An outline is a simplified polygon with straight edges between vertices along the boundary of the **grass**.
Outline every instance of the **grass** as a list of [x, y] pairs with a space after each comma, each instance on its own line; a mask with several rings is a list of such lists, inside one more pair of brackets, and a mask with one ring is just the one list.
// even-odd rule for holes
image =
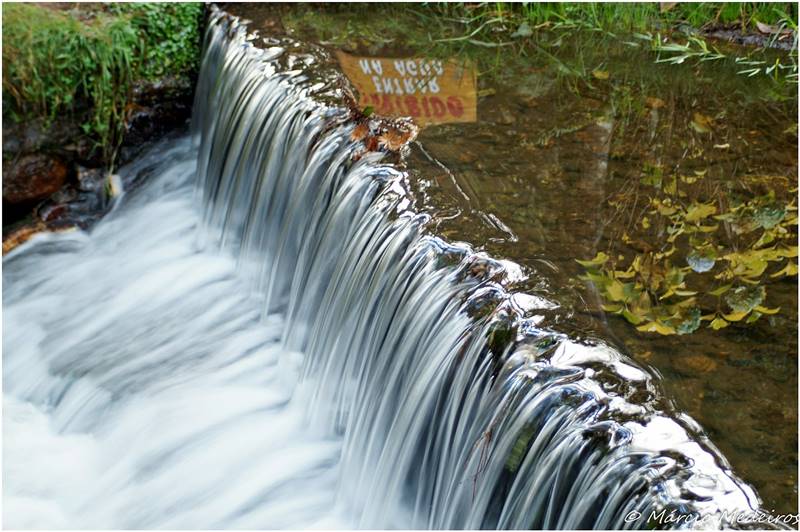
[[670, 7], [668, 3], [642, 2], [633, 3], [530, 3], [521, 7], [522, 14], [529, 24], [578, 24], [613, 31], [639, 31], [668, 28], [681, 24], [687, 24], [696, 28], [718, 25], [734, 25], [744, 30], [755, 30], [758, 22], [765, 24], [777, 24], [784, 20], [796, 24], [797, 16], [797, 5], [793, 3], [774, 3], [764, 2], [742, 3], [738, 2], [720, 3], [676, 3]]
[[124, 132], [126, 113], [131, 102], [134, 83], [139, 80], [154, 80], [166, 74], [183, 76], [195, 69], [199, 58], [199, 28], [203, 7], [201, 3], [129, 4], [93, 4], [71, 11], [28, 3], [3, 4], [3, 119], [16, 122], [41, 120], [47, 125], [57, 118], [79, 119], [85, 134], [95, 142], [105, 161], [112, 166]]
[[[793, 30], [796, 37], [797, 5], [790, 3], [680, 3], [664, 11], [659, 3], [500, 3], [467, 4], [455, 3], [312, 6], [300, 4], [286, 11], [282, 19], [286, 26], [331, 44], [374, 52], [383, 47], [440, 58], [460, 57], [479, 66], [481, 76], [490, 76], [504, 70], [508, 65], [534, 56], [547, 58], [566, 78], [587, 77], [585, 69], [560, 60], [557, 51], [565, 34], [585, 39], [585, 35], [595, 35], [654, 52], [655, 59], [674, 63], [706, 61], [714, 55], [718, 58], [728, 57], [708, 45], [696, 32], [696, 28], [735, 27], [747, 32], [757, 32], [759, 23], [775, 30]], [[747, 75], [766, 73], [774, 78], [787, 77], [796, 82], [796, 42], [793, 50], [775, 65], [774, 58], [760, 57], [764, 49], [742, 49], [729, 56], [743, 62], [741, 70]], [[645, 34], [648, 39], [634, 38]]]
[[416, 14], [420, 25], [412, 29], [409, 40], [414, 41], [422, 34], [448, 35], [440, 41], [470, 41], [497, 46], [499, 37], [509, 37], [524, 24], [530, 29], [579, 27], [610, 32], [652, 31], [669, 29], [684, 25], [700, 28], [720, 26], [736, 27], [744, 31], [758, 32], [758, 23], [780, 28], [797, 29], [797, 4], [766, 2], [744, 3], [677, 3], [671, 7], [663, 8], [664, 3], [646, 2], [614, 3], [551, 3], [547, 2], [525, 3], [512, 3], [498, 2], [474, 4], [455, 3], [395, 4], [347, 4], [335, 6], [313, 5], [292, 12], [300, 13], [300, 20], [295, 18], [293, 22], [305, 22], [317, 28], [327, 28], [338, 33], [360, 24], [352, 21], [336, 21], [336, 15], [345, 12], [369, 22], [376, 37], [383, 35], [385, 40], [392, 40], [399, 26], [393, 21], [410, 13]]

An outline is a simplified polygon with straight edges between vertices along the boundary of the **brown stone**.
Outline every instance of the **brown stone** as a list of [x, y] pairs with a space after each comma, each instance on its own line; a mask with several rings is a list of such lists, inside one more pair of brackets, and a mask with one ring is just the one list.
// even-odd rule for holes
[[29, 239], [36, 234], [46, 230], [45, 224], [40, 221], [35, 222], [21, 227], [9, 234], [4, 236], [3, 241], [3, 256]]
[[34, 154], [23, 156], [16, 160], [5, 163], [3, 169], [3, 200], [12, 204], [26, 203], [44, 199], [60, 189], [67, 179], [67, 166], [60, 158], [46, 154]]
[[681, 357], [680, 362], [684, 366], [693, 371], [699, 373], [705, 373], [713, 371], [717, 368], [717, 363], [710, 357], [703, 355], [688, 355], [690, 356]]

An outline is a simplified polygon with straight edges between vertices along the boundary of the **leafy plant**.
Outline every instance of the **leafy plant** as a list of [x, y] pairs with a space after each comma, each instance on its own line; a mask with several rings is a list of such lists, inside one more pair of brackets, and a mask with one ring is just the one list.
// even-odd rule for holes
[[124, 132], [127, 109], [132, 100], [134, 83], [138, 80], [154, 79], [165, 74], [184, 75], [196, 67], [199, 56], [199, 24], [203, 6], [198, 3], [176, 4], [92, 4], [76, 14], [37, 4], [3, 4], [3, 82], [4, 118], [17, 122], [40, 119], [46, 125], [63, 116], [81, 120], [84, 133], [94, 140], [108, 165], [112, 165]]

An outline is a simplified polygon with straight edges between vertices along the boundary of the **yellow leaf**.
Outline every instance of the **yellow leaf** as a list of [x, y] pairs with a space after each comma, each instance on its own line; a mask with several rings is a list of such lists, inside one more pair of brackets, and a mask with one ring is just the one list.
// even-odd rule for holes
[[652, 109], [657, 109], [665, 106], [665, 101], [657, 97], [646, 97], [645, 102], [646, 106]]
[[727, 285], [723, 285], [714, 290], [710, 291], [709, 294], [715, 296], [719, 296], [723, 294], [729, 290], [732, 286], [733, 285], [728, 284]]
[[694, 305], [696, 301], [696, 298], [692, 297], [688, 297], [690, 298], [681, 301], [675, 304], [675, 306], [680, 307], [689, 307]]
[[773, 278], [783, 275], [789, 276], [793, 276], [798, 275], [798, 266], [792, 262], [788, 262], [786, 266], [781, 270], [769, 276]]
[[657, 210], [661, 215], [665, 216], [669, 216], [678, 211], [675, 207], [669, 206], [662, 204], [657, 205]]
[[712, 122], [711, 118], [700, 113], [694, 113], [692, 122], [690, 124], [697, 132], [702, 133], [710, 133], [712, 129]]
[[602, 252], [598, 252], [594, 258], [590, 260], [575, 260], [580, 264], [586, 267], [597, 266], [603, 264], [609, 260], [609, 256]]
[[674, 176], [670, 179], [669, 179], [664, 187], [664, 191], [666, 194], [673, 195], [676, 193], [677, 189], [677, 180]]
[[752, 285], [759, 285], [761, 280], [757, 279], [750, 279], [746, 277], [740, 277], [739, 280], [744, 283]]
[[675, 329], [670, 326], [665, 324], [658, 321], [653, 321], [637, 327], [637, 330], [645, 332], [656, 332], [662, 335], [668, 335], [675, 334]]
[[606, 71], [604, 71], [597, 69], [592, 72], [592, 74], [596, 79], [605, 80], [609, 79], [609, 73]]
[[712, 215], [717, 212], [717, 207], [712, 204], [707, 204], [693, 203], [688, 209], [685, 218], [686, 221], [691, 223], [699, 221]]
[[613, 279], [609, 284], [605, 292], [612, 301], [625, 301], [624, 287], [622, 283]]
[[774, 308], [769, 308], [761, 306], [757, 306], [753, 309], [763, 314], [772, 315], [777, 313], [780, 309], [780, 307]]
[[715, 330], [718, 330], [726, 327], [730, 324], [729, 323], [723, 319], [719, 317], [717, 317], [710, 323], [709, 327]]
[[673, 245], [671, 248], [666, 251], [657, 253], [653, 257], [658, 260], [659, 259], [665, 258], [670, 256], [676, 251], [676, 247]]
[[692, 296], [697, 294], [697, 292], [696, 291], [684, 290], [675, 290], [675, 294], [681, 296]]
[[738, 276], [752, 278], [761, 276], [767, 267], [770, 256], [771, 249], [764, 250], [750, 250], [740, 253], [731, 253], [722, 257], [729, 262], [734, 274]]
[[625, 271], [617, 270], [614, 271], [614, 275], [616, 278], [623, 279], [628, 279], [633, 278], [636, 274], [636, 272], [629, 269]]
[[740, 321], [742, 319], [748, 314], [748, 310], [744, 312], [735, 312], [728, 314], [726, 314], [723, 316], [727, 321], [732, 322]]
[[700, 225], [696, 228], [700, 231], [705, 233], [709, 233], [714, 232], [718, 229], [719, 225], [708, 226], [704, 226]]

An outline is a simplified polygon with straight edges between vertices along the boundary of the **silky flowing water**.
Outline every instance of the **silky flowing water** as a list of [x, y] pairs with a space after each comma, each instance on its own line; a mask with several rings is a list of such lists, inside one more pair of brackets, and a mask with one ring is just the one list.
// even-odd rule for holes
[[[787, 205], [797, 193], [797, 84], [739, 73], [744, 67], [733, 59], [746, 55], [772, 63], [790, 58], [709, 40], [709, 45], [727, 55], [725, 60], [664, 64], [642, 39], [626, 34], [611, 35], [586, 29], [537, 30], [528, 47], [514, 45], [495, 49], [472, 46], [484, 59], [478, 81], [477, 122], [425, 126], [413, 147], [407, 164], [416, 208], [431, 215], [435, 233], [520, 264], [525, 275], [513, 289], [548, 298], [558, 305], [544, 312], [545, 321], [576, 339], [604, 338], [659, 374], [671, 400], [700, 423], [737, 472], [756, 487], [765, 507], [779, 513], [797, 513], [797, 277], [766, 281], [770, 304], [781, 312], [748, 326], [713, 331], [705, 324], [691, 335], [669, 336], [640, 332], [620, 316], [603, 312], [598, 296], [578, 278], [585, 271], [574, 259], [589, 259], [599, 251], [627, 254], [665, 242], [654, 223], [649, 232], [634, 228], [647, 213], [648, 199], [659, 191], [644, 183], [649, 168], [660, 167], [666, 175], [704, 176], [691, 187], [680, 182], [678, 193], [691, 195], [685, 202], [750, 197], [772, 191]], [[417, 57], [427, 51], [406, 48], [401, 34], [378, 35], [371, 29], [381, 13], [335, 8], [319, 11], [270, 5], [231, 6], [265, 36], [287, 34], [324, 45], [313, 50], [322, 59], [341, 50], [353, 55], [392, 58]], [[692, 124], [696, 112], [711, 118], [710, 129], [698, 132]], [[409, 14], [393, 24], [413, 28], [420, 18]], [[621, 241], [626, 231], [638, 239], [634, 243]], [[430, 39], [458, 36], [433, 32]], [[669, 37], [676, 42], [686, 41], [680, 33]], [[690, 197], [698, 188], [707, 196]], [[683, 257], [675, 256], [672, 263], [683, 264]]]
[[430, 217], [415, 213], [406, 175], [374, 154], [361, 155], [343, 111], [314, 100], [319, 87], [281, 47], [259, 50], [248, 43], [243, 29], [217, 11], [210, 21], [190, 136], [165, 142], [120, 173], [127, 189], [111, 213], [89, 231], [38, 236], [4, 259], [4, 526], [24, 528], [335, 528], [368, 527], [457, 528], [642, 528], [650, 512], [664, 509], [729, 523], [732, 511], [752, 512], [760, 507], [755, 492], [730, 471], [728, 463], [691, 418], [680, 413], [663, 394], [657, 377], [603, 341], [580, 342], [542, 322], [555, 303], [545, 298], [505, 290], [522, 277], [518, 266], [443, 240], [429, 230]]

